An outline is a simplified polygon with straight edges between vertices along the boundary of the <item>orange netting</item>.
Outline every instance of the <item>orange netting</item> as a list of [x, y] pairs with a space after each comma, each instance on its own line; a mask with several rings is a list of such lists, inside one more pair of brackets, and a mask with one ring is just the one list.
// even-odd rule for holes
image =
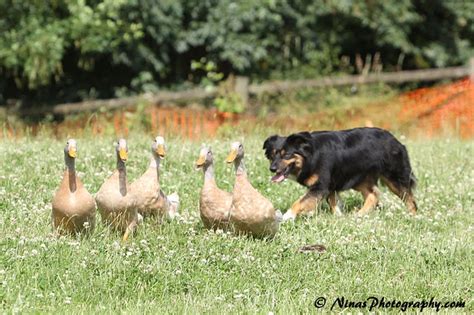
[[392, 130], [398, 130], [411, 135], [431, 136], [448, 134], [468, 138], [474, 137], [474, 83], [467, 78], [453, 83], [410, 91], [387, 101], [370, 103], [363, 106], [342, 111], [322, 111], [309, 115], [271, 115], [265, 118], [250, 115], [229, 116], [215, 110], [190, 108], [151, 106], [142, 113], [131, 110], [90, 115], [72, 116], [63, 121], [43, 125], [39, 124], [24, 127], [8, 123], [0, 124], [0, 138], [17, 138], [27, 133], [35, 135], [43, 129], [52, 131], [55, 136], [59, 137], [73, 132], [76, 136], [87, 129], [96, 135], [112, 132], [119, 135], [126, 135], [138, 124], [146, 131], [154, 134], [158, 132], [166, 136], [172, 134], [185, 138], [198, 140], [216, 135], [218, 130], [224, 123], [240, 124], [249, 132], [254, 132], [256, 125], [271, 126], [289, 133], [298, 130], [342, 129], [363, 126], [376, 126]]
[[463, 138], [474, 137], [474, 83], [468, 79], [464, 79], [456, 82], [429, 88], [422, 88], [403, 94], [400, 98], [402, 105], [402, 110], [400, 111], [399, 118], [402, 122], [414, 121], [419, 127], [423, 129], [424, 133], [429, 136], [448, 130], [453, 130]]

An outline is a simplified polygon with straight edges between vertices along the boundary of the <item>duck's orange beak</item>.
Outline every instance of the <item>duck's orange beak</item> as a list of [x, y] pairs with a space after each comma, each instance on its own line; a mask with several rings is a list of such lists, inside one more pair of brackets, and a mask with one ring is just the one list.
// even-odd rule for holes
[[226, 162], [229, 163], [233, 163], [237, 156], [237, 152], [238, 153], [236, 149], [232, 149], [228, 156], [227, 155]]
[[206, 160], [204, 156], [199, 156], [198, 160], [195, 163], [196, 167], [198, 168], [203, 166], [205, 162], [205, 160]]
[[128, 158], [128, 152], [125, 150], [127, 149], [121, 148], [119, 150], [119, 156], [122, 161], [126, 161]]
[[70, 147], [68, 150], [68, 155], [72, 158], [76, 158], [77, 154], [77, 151], [75, 147]]
[[160, 145], [157, 145], [156, 152], [160, 158], [164, 158], [166, 154], [164, 146], [162, 144], [158, 144]]

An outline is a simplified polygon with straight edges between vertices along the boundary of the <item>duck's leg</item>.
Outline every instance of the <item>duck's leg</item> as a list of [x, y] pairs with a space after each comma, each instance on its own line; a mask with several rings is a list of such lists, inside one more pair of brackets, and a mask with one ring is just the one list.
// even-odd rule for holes
[[122, 238], [122, 243], [125, 243], [128, 239], [130, 235], [132, 235], [136, 228], [137, 224], [137, 220], [138, 216], [136, 216], [136, 218], [128, 225], [124, 234]]
[[297, 200], [287, 212], [283, 216], [283, 221], [293, 220], [299, 215], [303, 213], [309, 213], [315, 210], [318, 204], [322, 200], [322, 195], [318, 193], [312, 191], [308, 191], [307, 193]]
[[122, 243], [125, 243], [128, 239], [130, 235], [131, 234], [133, 233], [133, 229], [129, 227], [128, 226], [122, 238]]

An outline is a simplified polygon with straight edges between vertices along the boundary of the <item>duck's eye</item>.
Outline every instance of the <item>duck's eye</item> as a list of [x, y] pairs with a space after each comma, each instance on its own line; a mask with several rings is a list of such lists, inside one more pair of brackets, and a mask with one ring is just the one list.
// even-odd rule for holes
[[238, 148], [242, 149], [243, 148], [242, 144], [238, 146], [240, 147]]

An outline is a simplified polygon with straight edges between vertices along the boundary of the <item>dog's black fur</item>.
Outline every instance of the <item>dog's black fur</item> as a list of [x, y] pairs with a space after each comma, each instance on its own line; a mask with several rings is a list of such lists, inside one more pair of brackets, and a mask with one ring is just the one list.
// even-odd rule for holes
[[[277, 174], [282, 174], [286, 177], [292, 175], [296, 177], [296, 181], [321, 197], [325, 197], [331, 192], [337, 192], [355, 188], [368, 181], [376, 185], [379, 178], [395, 193], [401, 198], [408, 193], [411, 197], [416, 180], [412, 170], [406, 148], [388, 131], [377, 128], [356, 128], [347, 130], [337, 131], [303, 132], [293, 134], [287, 137], [271, 136], [264, 143], [265, 154], [271, 162], [270, 170]], [[295, 167], [295, 163], [286, 164], [296, 157], [301, 160], [299, 169]], [[317, 175], [317, 181], [308, 183], [308, 177]], [[416, 210], [416, 205], [413, 200], [413, 205]]]

